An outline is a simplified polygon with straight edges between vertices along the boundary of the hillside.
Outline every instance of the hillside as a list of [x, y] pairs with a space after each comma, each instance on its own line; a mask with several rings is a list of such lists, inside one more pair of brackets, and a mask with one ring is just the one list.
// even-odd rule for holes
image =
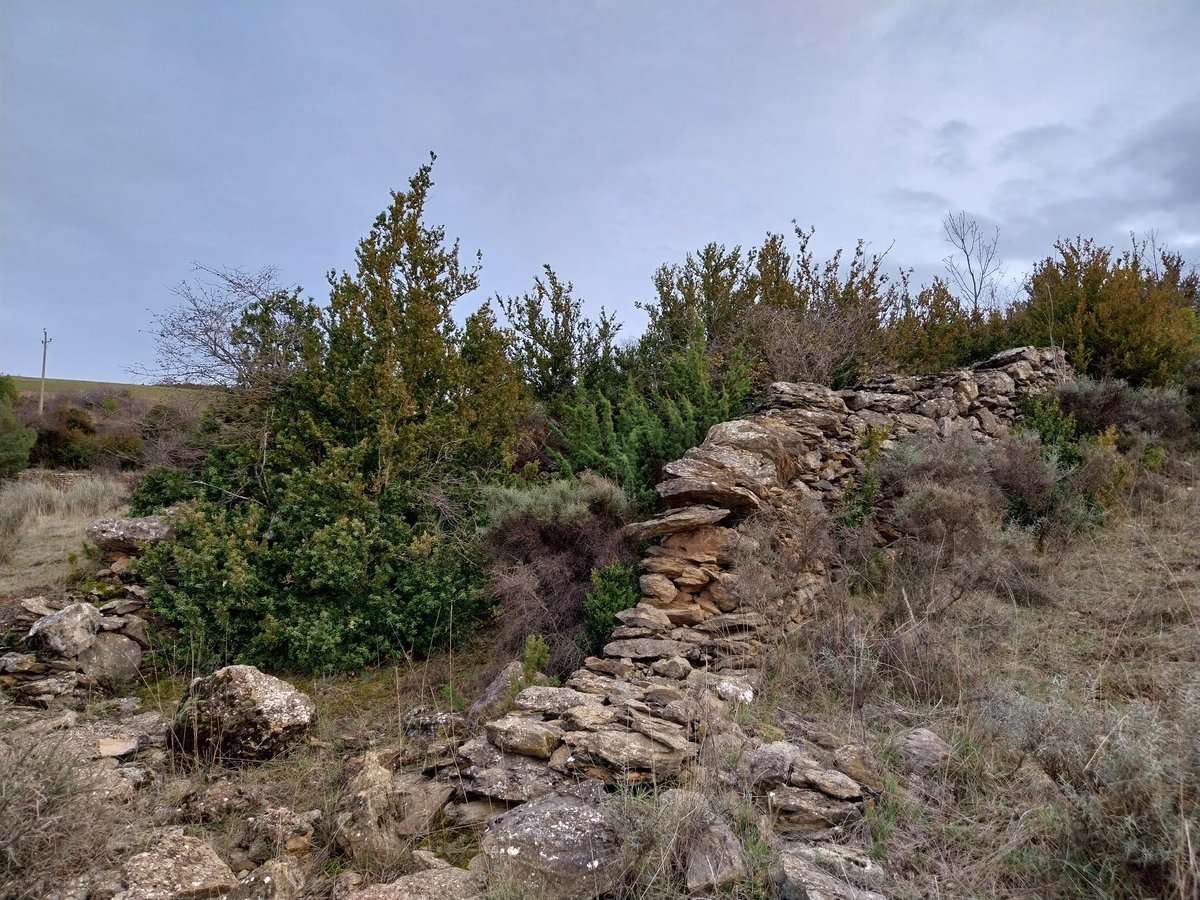
[[[879, 377], [855, 391], [777, 383], [759, 413], [719, 425], [675, 463], [658, 489], [672, 509], [627, 529], [642, 547], [640, 595], [602, 650], [558, 685], [545, 675], [546, 643], [529, 640], [524, 658], [503, 667], [493, 631], [424, 661], [292, 682], [311, 697], [291, 749], [247, 765], [220, 734], [199, 757], [186, 752], [200, 700], [175, 709], [193, 671], [153, 671], [133, 698], [79, 704], [68, 692], [46, 712], [6, 707], [9, 816], [26, 817], [28, 789], [54, 798], [20, 848], [26, 886], [79, 877], [92, 897], [154, 881], [145, 871], [203, 872], [212, 893], [237, 897], [685, 897], [1001, 897], [1194, 896], [1197, 861], [1188, 839], [1197, 822], [1196, 673], [1200, 668], [1199, 468], [1187, 448], [1082, 446], [1082, 466], [1055, 471], [1070, 442], [1047, 458], [1028, 437], [1010, 435], [1025, 395], [1072, 391], [1060, 354], [1021, 349], [976, 367], [923, 378]], [[92, 533], [111, 565], [48, 601], [123, 596], [119, 610], [140, 609], [142, 590], [124, 571], [129, 540], [112, 530]], [[1073, 491], [1103, 491], [1106, 514], [1079, 521]], [[16, 654], [6, 657], [9, 687], [27, 683]], [[154, 854], [155, 840], [187, 849], [182, 859]], [[91, 860], [111, 852], [124, 868], [100, 871]], [[80, 844], [77, 821], [106, 821]], [[1027, 527], [1011, 519], [1050, 502]], [[53, 756], [58, 734], [71, 755]], [[62, 700], [80, 712], [62, 720]]]

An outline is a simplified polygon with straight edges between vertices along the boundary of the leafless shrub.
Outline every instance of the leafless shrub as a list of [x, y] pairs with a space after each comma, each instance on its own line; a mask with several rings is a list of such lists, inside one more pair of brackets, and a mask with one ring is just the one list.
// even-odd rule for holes
[[1116, 708], [1070, 696], [1062, 688], [1047, 701], [1016, 697], [1009, 705], [992, 713], [1000, 730], [1017, 747], [1031, 754], [1060, 792], [1070, 812], [1069, 821], [1076, 852], [1094, 861], [1113, 896], [1193, 897], [1200, 888], [1200, 873], [1197, 869], [1197, 836], [1200, 830], [1200, 682], [1194, 677], [1161, 709], [1137, 701]]
[[582, 664], [583, 653], [575, 639], [584, 617], [583, 601], [592, 588], [591, 572], [632, 558], [621, 532], [619, 515], [624, 511], [624, 498], [619, 489], [604, 480], [590, 478], [586, 481], [558, 482], [525, 490], [506, 488], [492, 490], [488, 496], [490, 531], [488, 537], [494, 560], [489, 569], [488, 591], [498, 602], [497, 621], [500, 627], [499, 648], [511, 657], [520, 655], [528, 634], [542, 635], [550, 649], [551, 667], [555, 673], [567, 673]]
[[767, 611], [787, 602], [795, 590], [800, 577], [805, 573], [824, 572], [836, 557], [837, 549], [828, 512], [815, 500], [794, 506], [764, 509], [740, 528], [741, 540], [733, 552], [732, 569], [737, 575], [735, 590], [742, 606]]
[[93, 869], [97, 861], [112, 858], [111, 845], [122, 818], [105, 802], [95, 770], [70, 752], [36, 742], [21, 746], [0, 742], [0, 899], [23, 900], [46, 897], [72, 879]]

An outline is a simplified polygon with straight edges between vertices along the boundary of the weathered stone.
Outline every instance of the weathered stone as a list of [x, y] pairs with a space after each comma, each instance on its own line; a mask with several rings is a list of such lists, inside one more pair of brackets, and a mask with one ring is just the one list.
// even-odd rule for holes
[[935, 733], [926, 728], [916, 728], [898, 735], [893, 742], [893, 748], [900, 756], [907, 768], [915, 772], [923, 773], [942, 765], [953, 755], [953, 748]]
[[468, 716], [475, 721], [490, 719], [503, 713], [514, 694], [525, 687], [522, 661], [514, 660], [506, 665], [493, 679], [468, 709]]
[[607, 699], [612, 702], [617, 702], [640, 698], [642, 692], [628, 681], [622, 680], [632, 673], [627, 669], [624, 674], [613, 677], [607, 677], [591, 670], [590, 668], [575, 671], [567, 680], [566, 686], [575, 690]]
[[453, 786], [470, 795], [512, 803], [524, 803], [550, 793], [564, 780], [561, 776], [547, 769], [545, 764], [520, 755], [502, 753], [483, 736], [465, 743], [459, 750], [464, 766], [448, 775], [444, 773], [438, 777], [449, 778]]
[[736, 533], [728, 528], [717, 526], [705, 526], [691, 531], [672, 535], [666, 539], [663, 545], [668, 554], [697, 563], [711, 563], [726, 564], [730, 561], [728, 553], [736, 541]]
[[860, 805], [832, 798], [813, 790], [788, 786], [773, 788], [767, 795], [768, 808], [773, 817], [776, 830], [782, 834], [810, 836], [819, 836], [836, 827], [861, 819], [862, 810]]
[[32, 654], [26, 654], [11, 652], [0, 656], [0, 673], [19, 675], [39, 675], [47, 673], [51, 669], [46, 664], [40, 661]]
[[191, 790], [181, 798], [170, 814], [170, 821], [181, 824], [186, 823], [204, 824], [234, 813], [243, 813], [259, 805], [259, 801], [256, 795], [227, 779], [222, 779], [209, 785]]
[[545, 900], [591, 900], [617, 887], [624, 864], [621, 836], [600, 808], [577, 797], [565, 794], [553, 794], [517, 808], [493, 821], [483, 833], [481, 849], [487, 870], [512, 883], [522, 891]]
[[96, 743], [98, 757], [105, 758], [117, 758], [131, 754], [138, 750], [139, 744], [137, 737], [131, 738], [101, 738]]
[[517, 695], [513, 705], [518, 709], [545, 713], [551, 716], [556, 716], [573, 707], [599, 702], [595, 696], [568, 688], [535, 686], [527, 688]]
[[647, 541], [681, 531], [689, 531], [704, 525], [714, 524], [721, 521], [729, 516], [730, 510], [716, 506], [698, 505], [673, 510], [643, 522], [628, 524], [622, 530], [631, 541]]
[[369, 750], [357, 764], [357, 771], [349, 780], [337, 802], [335, 814], [335, 840], [352, 858], [380, 861], [398, 858], [403, 852], [409, 839], [429, 832], [442, 808], [454, 791], [450, 785], [428, 779], [417, 773], [393, 773], [390, 754]]
[[298, 813], [286, 807], [268, 807], [265, 811], [248, 819], [245, 839], [247, 857], [258, 862], [282, 856], [303, 860], [311, 856], [315, 829], [322, 819], [322, 812], [316, 809]]
[[107, 553], [138, 555], [147, 548], [172, 537], [172, 529], [168, 521], [161, 516], [153, 515], [145, 517], [111, 518], [97, 521], [86, 529], [86, 537], [100, 550]]
[[134, 640], [122, 634], [110, 632], [96, 634], [93, 642], [76, 656], [80, 664], [80, 671], [105, 686], [113, 687], [135, 680], [139, 674], [143, 653], [142, 647]]
[[652, 669], [655, 673], [667, 678], [676, 679], [685, 679], [692, 670], [692, 665], [683, 656], [673, 656], [668, 658], [659, 660], [652, 664]]
[[865, 866], [856, 867], [852, 864], [838, 863], [847, 855], [834, 852], [832, 847], [818, 847], [806, 845], [791, 845], [783, 849], [772, 872], [781, 900], [887, 900], [886, 895], [857, 887], [832, 873], [840, 871], [844, 875], [848, 874], [847, 869], [859, 868], [864, 871], [873, 867], [864, 859]]
[[[618, 720], [621, 711], [616, 706], [597, 703], [593, 702], [575, 707], [564, 711], [561, 717], [561, 723], [566, 730], [575, 731], [586, 731], [597, 730]], [[600, 698], [592, 696], [596, 701]]]
[[833, 798], [844, 800], [857, 800], [862, 798], [862, 786], [840, 771], [825, 768], [812, 759], [803, 759], [795, 763], [788, 778], [788, 784], [800, 787], [811, 787]]
[[868, 749], [858, 745], [846, 745], [837, 749], [834, 756], [834, 766], [861, 785], [877, 792], [882, 791], [884, 787], [878, 764]]
[[746, 853], [737, 837], [725, 823], [719, 822], [704, 829], [689, 847], [686, 865], [686, 884], [690, 895], [706, 894], [740, 882], [746, 877], [748, 865]]
[[688, 602], [680, 603], [677, 599], [674, 603], [661, 609], [673, 626], [683, 625], [690, 626], [698, 625], [710, 616], [697, 602]]
[[673, 599], [677, 591], [673, 581], [665, 575], [651, 573], [640, 576], [639, 584], [642, 595], [647, 598], [658, 601], [669, 602]]
[[627, 626], [643, 628], [659, 631], [668, 631], [672, 626], [665, 612], [656, 607], [644, 604], [639, 605], [616, 613], [616, 618]]
[[272, 757], [309, 733], [316, 719], [315, 706], [310, 698], [282, 680], [265, 674], [252, 666], [238, 665], [222, 668], [209, 677], [194, 679], [176, 711], [171, 734], [175, 746], [189, 753], [235, 762], [260, 760]]
[[654, 659], [685, 655], [689, 653], [691, 649], [687, 645], [677, 641], [656, 639], [617, 640], [606, 645], [603, 650], [604, 655], [610, 657], [634, 659]]
[[767, 625], [767, 620], [763, 615], [753, 612], [730, 613], [711, 618], [698, 627], [701, 632], [719, 634], [735, 634], [748, 631], [753, 632]]
[[669, 778], [677, 774], [687, 760], [694, 757], [699, 749], [692, 745], [692, 750], [676, 749], [639, 732], [610, 730], [595, 732], [569, 732], [563, 737], [572, 747], [574, 756], [587, 758], [601, 763], [618, 773], [630, 770], [639, 770], [653, 773], [659, 778]]
[[196, 898], [219, 897], [236, 886], [236, 880], [232, 871], [208, 844], [196, 838], [172, 833], [162, 836], [153, 850], [132, 856], [122, 867], [122, 879], [125, 890], [113, 900], [170, 900], [174, 898]]
[[26, 638], [27, 643], [44, 653], [49, 653], [66, 658], [73, 658], [93, 644], [99, 629], [101, 617], [100, 611], [89, 602], [74, 603], [35, 622]]
[[404, 876], [386, 885], [376, 885], [344, 895], [344, 900], [483, 900], [484, 895], [480, 881], [476, 873], [463, 869], [449, 867], [432, 869]]
[[744, 783], [755, 791], [762, 792], [786, 784], [793, 767], [798, 763], [811, 761], [807, 754], [791, 743], [778, 741], [744, 751], [739, 763], [739, 773]]
[[305, 878], [299, 865], [292, 859], [269, 859], [241, 880], [226, 896], [226, 900], [293, 900], [300, 897], [305, 885]]
[[454, 826], [464, 828], [481, 828], [494, 817], [508, 811], [507, 805], [487, 800], [477, 800], [458, 803], [450, 803], [444, 808], [443, 813], [446, 822]]
[[500, 719], [487, 723], [486, 730], [489, 738], [500, 750], [538, 758], [547, 759], [562, 740], [562, 729], [536, 718], [517, 715], [507, 715]]
[[770, 385], [767, 394], [767, 402], [770, 406], [784, 408], [819, 408], [839, 412], [847, 412], [846, 403], [836, 392], [825, 387], [810, 383], [775, 382]]

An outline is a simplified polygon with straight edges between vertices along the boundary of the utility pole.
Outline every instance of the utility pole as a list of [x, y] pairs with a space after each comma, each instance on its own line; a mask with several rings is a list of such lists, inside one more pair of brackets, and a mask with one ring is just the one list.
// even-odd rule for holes
[[48, 345], [52, 339], [48, 338], [46, 329], [43, 329], [43, 353], [38, 413], [40, 419], [43, 415], [45, 388], [47, 357], [47, 353]]

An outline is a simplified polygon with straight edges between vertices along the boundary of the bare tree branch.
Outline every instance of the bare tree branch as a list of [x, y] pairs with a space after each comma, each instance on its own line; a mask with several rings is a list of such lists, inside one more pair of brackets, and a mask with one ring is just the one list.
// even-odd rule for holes
[[999, 228], [995, 228], [991, 235], [987, 235], [975, 219], [968, 219], [964, 210], [956, 214], [948, 212], [942, 223], [945, 239], [956, 251], [943, 260], [946, 271], [959, 296], [970, 301], [974, 309], [982, 308], [985, 300], [994, 302], [996, 294], [996, 283], [1003, 275], [1004, 270], [998, 256]]
[[278, 270], [271, 266], [252, 272], [237, 269], [211, 268], [196, 264], [193, 278], [180, 284], [173, 292], [181, 301], [167, 310], [152, 313], [153, 326], [150, 330], [156, 341], [156, 364], [152, 367], [139, 366], [129, 369], [131, 374], [170, 384], [231, 385], [248, 383], [250, 374], [249, 367], [256, 364], [235, 339], [235, 330], [251, 303], [267, 301], [281, 292]]

